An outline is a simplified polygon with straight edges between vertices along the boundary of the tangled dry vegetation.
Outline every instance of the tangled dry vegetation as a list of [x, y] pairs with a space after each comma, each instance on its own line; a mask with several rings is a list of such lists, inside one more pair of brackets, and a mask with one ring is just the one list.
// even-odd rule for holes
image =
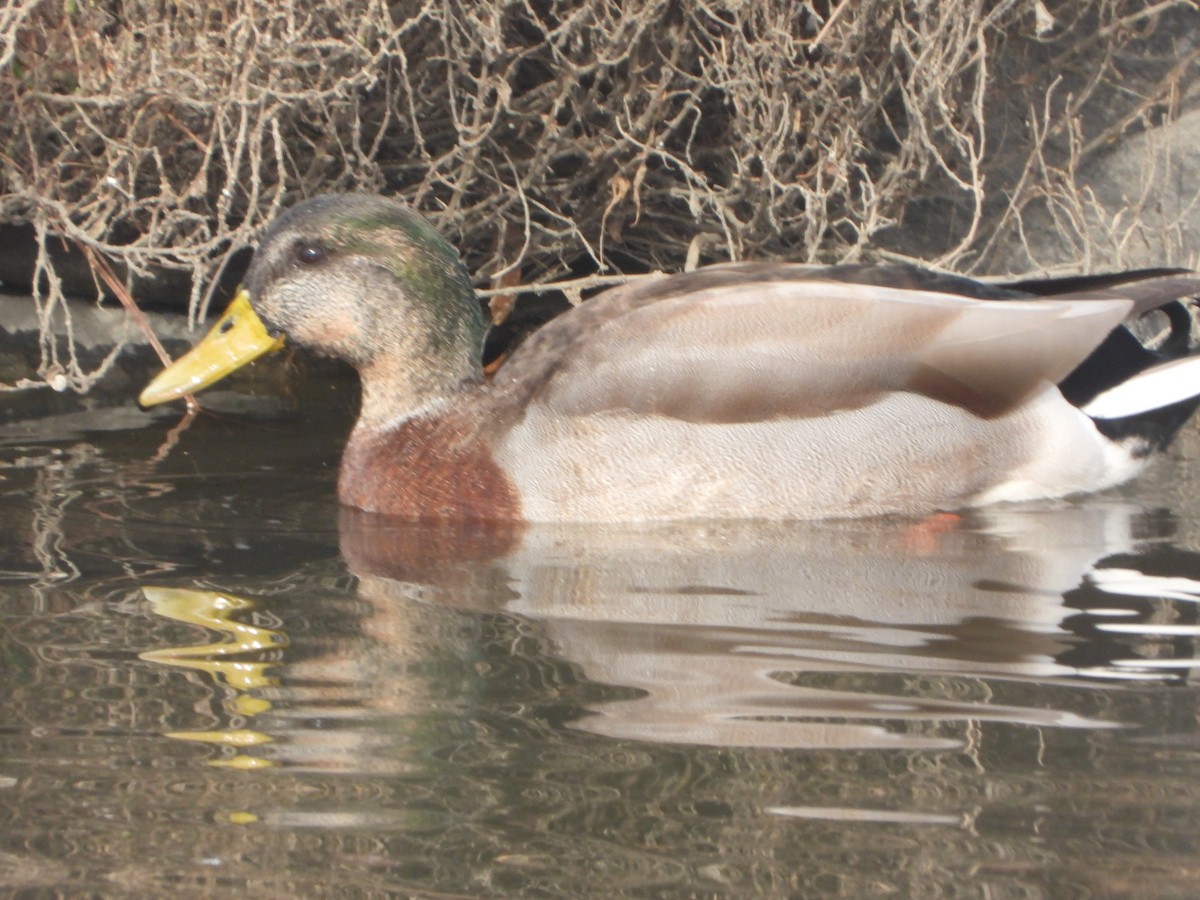
[[[962, 269], [986, 265], [989, 244], [1033, 202], [1081, 202], [1072, 177], [1080, 162], [1119, 134], [1176, 114], [1197, 56], [1176, 19], [1197, 14], [1187, 0], [967, 0], [955, 4], [921, 0], [500, 0], [237, 0], [184, 4], [163, 0], [12, 0], [0, 12], [0, 208], [5, 220], [31, 224], [37, 238], [35, 297], [46, 323], [64, 303], [54, 247], [86, 249], [94, 268], [109, 260], [127, 283], [163, 267], [191, 275], [190, 315], [204, 314], [218, 274], [284, 205], [319, 191], [366, 190], [401, 195], [427, 214], [462, 249], [481, 286], [501, 290], [570, 277], [602, 278], [724, 259], [780, 257], [828, 261], [870, 258], [911, 203], [925, 204], [949, 223], [933, 244], [936, 263]], [[47, 341], [37, 379], [86, 389], [101, 372], [82, 368], [72, 350]]]

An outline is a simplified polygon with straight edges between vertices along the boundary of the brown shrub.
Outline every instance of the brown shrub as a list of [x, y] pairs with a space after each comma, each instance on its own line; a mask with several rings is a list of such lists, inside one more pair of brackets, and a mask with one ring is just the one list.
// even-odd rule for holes
[[[1129, 0], [969, 0], [959, 3], [882, 0], [534, 0], [468, 3], [461, 0], [237, 0], [184, 4], [161, 0], [15, 0], [0, 12], [0, 213], [33, 224], [39, 242], [37, 300], [46, 310], [63, 299], [48, 246], [59, 239], [104, 254], [132, 277], [163, 266], [191, 274], [190, 314], [204, 313], [218, 272], [282, 207], [305, 195], [334, 190], [380, 191], [405, 197], [457, 242], [482, 285], [677, 268], [699, 261], [753, 257], [840, 261], [873, 256], [914, 200], [944, 224], [914, 250], [950, 267], [978, 267], [998, 229], [1010, 228], [1025, 204], [1071, 188], [1074, 166], [1120, 133], [1173, 112], [1196, 60], [1195, 46], [1175, 47], [1198, 15], [1190, 3]], [[82, 390], [94, 379], [70, 360], [43, 359], [42, 378], [52, 369]], [[1165, 15], [1174, 27], [1155, 31]]]

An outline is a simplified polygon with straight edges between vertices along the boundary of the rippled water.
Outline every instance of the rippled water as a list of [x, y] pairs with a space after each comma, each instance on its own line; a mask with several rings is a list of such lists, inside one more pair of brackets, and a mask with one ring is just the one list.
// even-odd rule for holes
[[313, 412], [279, 411], [270, 399], [225, 396], [184, 429], [170, 412], [153, 417], [131, 408], [62, 414], [0, 426], [0, 554], [0, 883], [13, 892], [110, 895], [785, 896], [1040, 897], [1193, 896], [1200, 879], [1200, 707], [1195, 678], [1200, 617], [1200, 507], [1192, 475], [1200, 444], [1193, 431], [1154, 476], [1122, 491], [1067, 504], [977, 512], [957, 521], [552, 529], [515, 533], [407, 527], [339, 511], [332, 497], [338, 447], [349, 422], [352, 388], [340, 383], [311, 397]]

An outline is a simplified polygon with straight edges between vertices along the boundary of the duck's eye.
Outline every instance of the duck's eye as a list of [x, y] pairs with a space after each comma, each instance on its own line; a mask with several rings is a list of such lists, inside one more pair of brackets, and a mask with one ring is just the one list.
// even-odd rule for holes
[[313, 266], [324, 262], [327, 256], [327, 251], [321, 244], [314, 242], [302, 242], [296, 245], [295, 254], [295, 258], [302, 264], [308, 266]]

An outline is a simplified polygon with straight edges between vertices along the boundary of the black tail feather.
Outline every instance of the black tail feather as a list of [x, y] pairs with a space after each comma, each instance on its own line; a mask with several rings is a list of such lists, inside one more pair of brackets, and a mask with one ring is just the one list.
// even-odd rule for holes
[[1179, 431], [1190, 419], [1200, 405], [1200, 395], [1174, 404], [1120, 419], [1097, 419], [1093, 420], [1098, 431], [1111, 440], [1121, 442], [1140, 439], [1143, 444], [1141, 452], [1134, 455], [1147, 455], [1165, 450]]
[[[1102, 275], [1013, 282], [1004, 287], [1047, 297], [1075, 294], [1103, 296], [1127, 296], [1135, 302], [1133, 318], [1106, 338], [1089, 357], [1058, 385], [1068, 402], [1083, 408], [1099, 395], [1160, 364], [1200, 353], [1195, 344], [1196, 321], [1198, 313], [1196, 297], [1200, 284], [1194, 271], [1162, 268]], [[1098, 431], [1116, 442], [1139, 440], [1141, 453], [1161, 452], [1200, 406], [1200, 395], [1118, 419], [1094, 419]], [[1148, 332], [1157, 332], [1152, 340]], [[1151, 324], [1152, 328], [1138, 327]]]

